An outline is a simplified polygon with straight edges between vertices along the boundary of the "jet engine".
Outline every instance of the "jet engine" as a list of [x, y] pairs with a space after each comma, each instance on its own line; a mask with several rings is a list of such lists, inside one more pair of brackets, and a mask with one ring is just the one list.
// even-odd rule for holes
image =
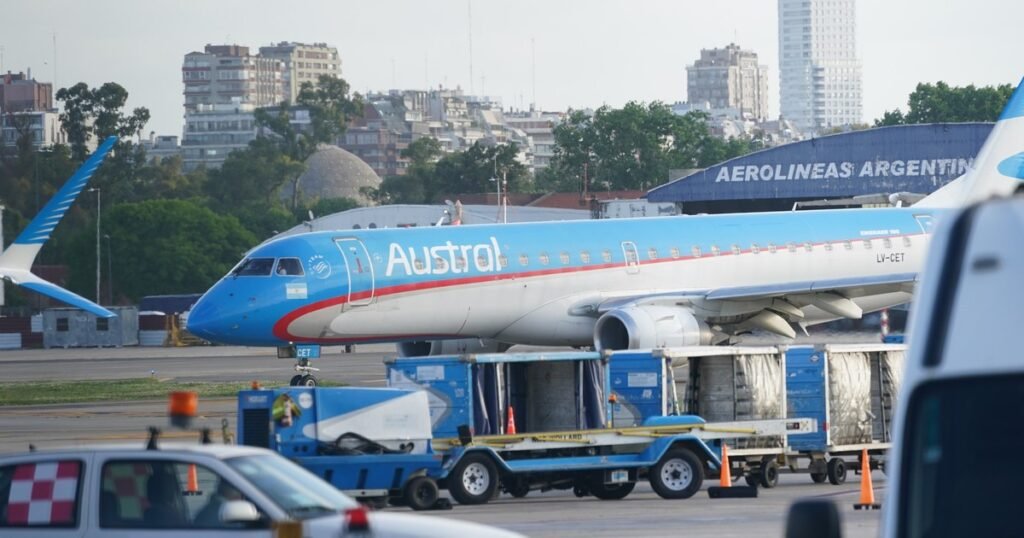
[[692, 311], [680, 306], [630, 306], [609, 311], [599, 318], [594, 329], [594, 348], [599, 351], [608, 350], [641, 349], [703, 345], [711, 344], [713, 337], [713, 333], [706, 323], [696, 318]]
[[413, 357], [437, 355], [456, 355], [472, 353], [493, 353], [502, 352], [508, 349], [508, 345], [494, 340], [471, 338], [469, 339], [443, 340], [402, 342], [397, 344], [397, 350], [400, 357]]

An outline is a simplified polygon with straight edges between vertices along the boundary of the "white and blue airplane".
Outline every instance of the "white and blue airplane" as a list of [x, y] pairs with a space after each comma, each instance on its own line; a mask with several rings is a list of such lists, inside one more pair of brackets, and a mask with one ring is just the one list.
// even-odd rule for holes
[[107, 138], [63, 186], [50, 199], [39, 213], [19, 235], [0, 255], [0, 278], [89, 312], [97, 316], [107, 318], [116, 316], [111, 311], [70, 291], [45, 280], [32, 273], [31, 268], [41, 248], [88, 182], [118, 139], [112, 136]]
[[401, 229], [319, 231], [278, 238], [256, 247], [196, 303], [188, 319], [188, 330], [203, 338], [222, 343], [261, 346], [340, 345], [370, 342], [396, 342], [403, 356], [498, 350], [510, 344], [592, 346], [599, 350], [701, 345], [725, 342], [755, 328], [793, 339], [798, 328], [842, 318], [859, 318], [865, 313], [908, 302], [927, 250], [933, 221], [947, 208], [1013, 192], [1024, 175], [1024, 93], [1019, 86], [975, 161], [974, 169], [910, 208], [855, 209]]

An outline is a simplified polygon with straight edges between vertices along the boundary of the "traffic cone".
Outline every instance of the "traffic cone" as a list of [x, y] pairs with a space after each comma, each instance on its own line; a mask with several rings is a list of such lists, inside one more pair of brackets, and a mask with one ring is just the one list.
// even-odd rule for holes
[[723, 441], [722, 445], [720, 479], [719, 486], [710, 486], [707, 490], [710, 498], [756, 498], [758, 495], [758, 489], [753, 486], [733, 486], [727, 446]]
[[867, 450], [863, 448], [861, 458], [861, 473], [860, 496], [860, 502], [854, 505], [855, 510], [866, 509], [864, 510], [880, 509], [881, 505], [875, 502], [871, 476], [870, 459]]
[[722, 465], [720, 475], [720, 482], [719, 486], [723, 488], [727, 488], [732, 486], [731, 470], [729, 461], [727, 444], [723, 442], [722, 445], [722, 455], [721, 459]]
[[187, 489], [185, 493], [187, 495], [199, 495], [200, 493], [198, 486], [197, 469], [196, 464], [190, 464], [188, 469], [187, 482]]
[[517, 433], [515, 423], [514, 411], [512, 406], [508, 406], [507, 418], [506, 435], [514, 435]]

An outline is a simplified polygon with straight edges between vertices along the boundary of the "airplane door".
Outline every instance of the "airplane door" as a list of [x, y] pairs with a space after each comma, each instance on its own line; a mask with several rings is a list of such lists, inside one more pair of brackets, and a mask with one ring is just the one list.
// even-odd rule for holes
[[628, 274], [635, 274], [639, 272], [639, 258], [636, 245], [632, 242], [626, 241], [621, 244], [624, 255], [626, 270]]
[[339, 249], [346, 264], [348, 283], [348, 305], [353, 306], [364, 306], [373, 302], [375, 291], [375, 281], [373, 269], [369, 256], [364, 244], [360, 240], [353, 238], [336, 238], [335, 242]]

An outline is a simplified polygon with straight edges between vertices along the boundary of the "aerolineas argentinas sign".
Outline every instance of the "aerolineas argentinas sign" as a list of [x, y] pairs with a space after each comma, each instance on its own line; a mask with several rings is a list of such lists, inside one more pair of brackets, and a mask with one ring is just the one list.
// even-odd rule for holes
[[940, 159], [878, 160], [871, 160], [858, 163], [851, 161], [799, 163], [785, 165], [777, 164], [722, 166], [715, 177], [715, 183], [724, 182], [772, 181], [837, 179], [893, 177], [956, 177], [965, 173], [972, 166], [973, 158], [944, 158]]
[[391, 243], [389, 247], [388, 261], [386, 269], [386, 276], [392, 276], [396, 270], [406, 275], [435, 275], [467, 273], [473, 268], [478, 272], [500, 272], [503, 265], [500, 261], [501, 253], [497, 240], [492, 236], [489, 243], [458, 245], [449, 241], [442, 245], [417, 247], [404, 247], [398, 243]]

